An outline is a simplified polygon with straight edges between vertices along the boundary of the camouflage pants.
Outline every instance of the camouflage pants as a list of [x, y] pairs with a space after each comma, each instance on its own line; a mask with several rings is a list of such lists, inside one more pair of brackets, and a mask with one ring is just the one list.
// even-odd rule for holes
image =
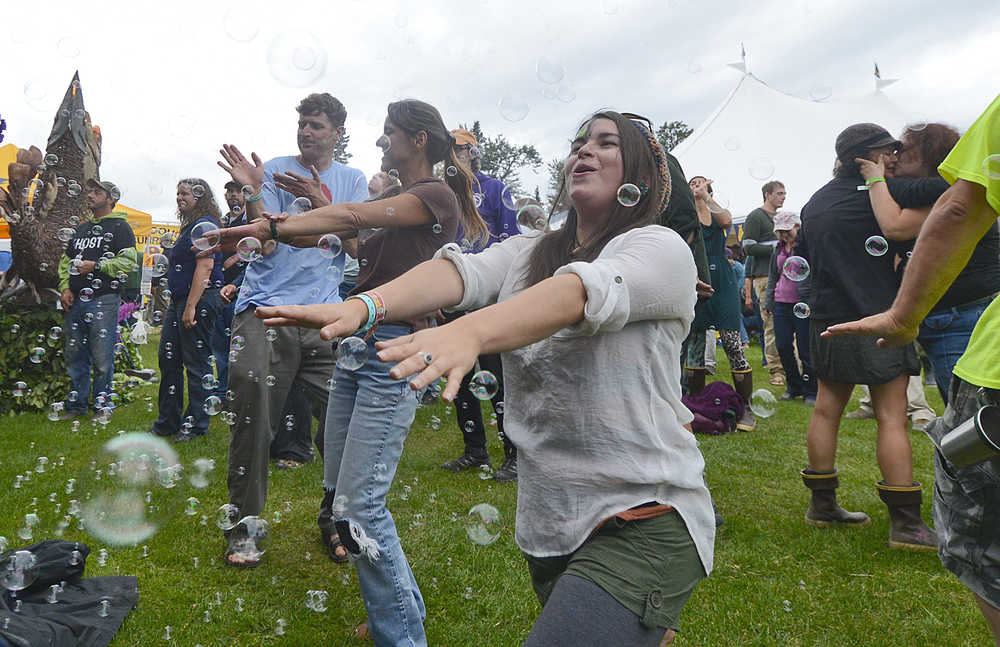
[[[963, 584], [994, 606], [1000, 608], [1000, 456], [962, 469], [944, 459], [940, 452], [935, 453], [935, 478], [933, 507], [935, 527], [940, 540], [939, 556], [944, 566], [956, 575]], [[942, 437], [976, 413], [981, 406], [988, 404], [1000, 404], [1000, 391], [979, 388], [954, 376], [950, 391], [950, 398], [945, 414], [929, 426], [926, 433], [937, 446]]]

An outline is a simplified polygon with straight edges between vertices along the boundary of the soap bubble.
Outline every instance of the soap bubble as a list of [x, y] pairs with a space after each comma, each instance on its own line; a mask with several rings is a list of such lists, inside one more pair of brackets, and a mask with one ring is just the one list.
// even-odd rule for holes
[[231, 340], [231, 346], [233, 350], [240, 351], [244, 349], [246, 342], [244, 337], [240, 335], [234, 335]]
[[824, 101], [832, 96], [833, 90], [831, 86], [822, 84], [814, 84], [809, 90], [810, 97], [815, 101]]
[[247, 8], [237, 8], [235, 7], [228, 10], [225, 15], [223, 21], [224, 30], [228, 37], [238, 42], [248, 42], [254, 39], [259, 32], [258, 13]]
[[498, 109], [501, 116], [508, 121], [515, 122], [521, 121], [526, 117], [530, 110], [530, 106], [525, 98], [518, 92], [511, 91], [503, 95], [498, 102]]
[[618, 188], [617, 195], [617, 199], [620, 204], [625, 207], [633, 207], [638, 204], [642, 197], [642, 193], [637, 185], [630, 183], [625, 183]]
[[37, 364], [41, 364], [45, 357], [45, 349], [41, 347], [33, 347], [29, 352], [29, 359], [32, 363]]
[[992, 154], [985, 158], [982, 163], [982, 167], [990, 180], [1000, 180], [1000, 154]]
[[523, 234], [534, 231], [541, 231], [545, 229], [546, 223], [546, 215], [544, 210], [540, 205], [532, 204], [528, 204], [521, 208], [517, 213], [516, 217], [519, 231]]
[[266, 551], [269, 535], [269, 525], [267, 521], [257, 516], [247, 516], [240, 520], [238, 524], [233, 528], [230, 540], [235, 551], [244, 554], [253, 561], [259, 560]]
[[355, 336], [351, 336], [342, 340], [338, 346], [336, 352], [336, 365], [344, 370], [353, 371], [358, 369], [366, 363], [368, 352], [368, 347], [366, 342], [362, 339]]
[[327, 65], [327, 52], [320, 40], [310, 32], [297, 30], [282, 33], [273, 40], [268, 48], [267, 57], [268, 68], [273, 78], [281, 84], [291, 87], [305, 87], [314, 83], [325, 73]]
[[216, 415], [222, 410], [223, 406], [221, 400], [218, 396], [212, 395], [207, 397], [203, 406], [204, 411], [210, 416]]
[[886, 239], [880, 235], [872, 235], [865, 240], [865, 249], [868, 254], [878, 257], [885, 255], [889, 249], [889, 245]]
[[729, 151], [734, 152], [740, 149], [742, 145], [741, 141], [738, 137], [734, 136], [730, 136], [724, 141], [723, 145], [725, 149]]
[[230, 530], [236, 526], [239, 519], [239, 509], [235, 504], [228, 503], [220, 506], [216, 513], [216, 526], [224, 531]]
[[307, 197], [297, 197], [289, 206], [287, 212], [289, 217], [296, 217], [312, 209], [312, 203]]
[[208, 458], [198, 458], [193, 462], [192, 467], [189, 473], [188, 479], [191, 486], [197, 489], [202, 489], [209, 486], [208, 474], [215, 468], [215, 460]]
[[556, 96], [559, 101], [565, 103], [569, 103], [575, 100], [577, 95], [574, 89], [570, 86], [562, 83], [558, 88]]
[[218, 380], [212, 373], [208, 373], [203, 375], [201, 381], [202, 388], [207, 391], [212, 391], [218, 388]]
[[262, 246], [260, 241], [254, 237], [244, 237], [238, 241], [236, 248], [236, 252], [241, 261], [248, 262], [256, 261], [262, 257]]
[[479, 400], [488, 400], [495, 396], [499, 390], [500, 386], [497, 377], [489, 371], [481, 370], [474, 374], [470, 382], [469, 389], [472, 394]]
[[217, 224], [209, 222], [200, 222], [193, 227], [190, 234], [193, 246], [200, 250], [207, 250], [217, 245], [220, 240], [220, 236]]
[[556, 62], [543, 56], [536, 62], [536, 75], [541, 82], [547, 84], [556, 84], [562, 81], [565, 75], [565, 70], [563, 66]]
[[272, 328], [268, 328], [265, 332], [265, 337], [268, 342], [273, 342], [277, 340], [278, 334], [276, 329]]
[[63, 330], [60, 326], [54, 326], [49, 329], [48, 336], [48, 340], [55, 342], [59, 340], [62, 336]]
[[133, 545], [154, 535], [169, 517], [173, 507], [172, 490], [182, 478], [182, 467], [176, 453], [164, 439], [145, 433], [133, 433], [115, 437], [105, 444], [81, 479], [86, 498], [81, 505], [81, 514], [86, 530], [97, 539], [111, 545]]
[[198, 507], [200, 503], [198, 499], [194, 497], [189, 497], [185, 503], [184, 514], [188, 516], [192, 516], [197, 515], [199, 511]]
[[568, 211], [560, 211], [551, 215], [548, 220], [548, 230], [553, 231], [560, 230], [566, 223], [568, 216]]
[[753, 414], [762, 418], [768, 418], [776, 412], [777, 401], [774, 395], [768, 389], [758, 389], [752, 393], [751, 397], [750, 408]]
[[773, 162], [765, 157], [759, 157], [752, 160], [751, 161], [748, 169], [750, 174], [754, 179], [762, 181], [766, 180], [774, 174], [775, 168]]
[[28, 390], [28, 386], [26, 382], [22, 381], [18, 381], [14, 383], [12, 391], [12, 395], [18, 398], [22, 397], [27, 394]]
[[167, 249], [171, 248], [175, 245], [177, 237], [176, 233], [172, 231], [166, 231], [160, 236], [159, 241], [160, 246]]
[[73, 237], [75, 233], [75, 229], [68, 227], [58, 229], [57, 236], [59, 240], [64, 243], [68, 243]]
[[37, 558], [32, 552], [25, 550], [17, 550], [0, 558], [0, 586], [10, 591], [17, 591], [25, 589], [33, 584], [37, 576]]
[[322, 251], [324, 255], [330, 258], [334, 258], [340, 255], [342, 251], [342, 241], [336, 234], [328, 233], [320, 237], [317, 243], [317, 248]]
[[44, 156], [44, 162], [46, 166], [51, 167], [58, 165], [59, 159], [57, 155], [53, 153], [50, 153]]
[[205, 188], [200, 184], [196, 184], [191, 187], [191, 192], [193, 196], [197, 199], [199, 199], [205, 195]]
[[468, 537], [475, 543], [481, 545], [490, 545], [498, 539], [503, 529], [503, 522], [501, 514], [493, 505], [481, 503], [472, 507], [467, 514], [465, 527]]
[[93, 297], [94, 292], [92, 288], [88, 287], [83, 287], [80, 291], [78, 295], [79, 300], [85, 303], [91, 301]]
[[446, 170], [446, 175], [450, 177], [455, 177], [458, 173], [458, 169], [454, 166], [448, 166]]
[[804, 258], [800, 256], [792, 256], [785, 260], [782, 270], [783, 274], [792, 281], [799, 282], [804, 280], [809, 276], [810, 268], [808, 261]]
[[793, 312], [794, 316], [801, 319], [805, 319], [809, 317], [811, 313], [811, 310], [808, 304], [804, 302], [798, 302], [793, 307]]

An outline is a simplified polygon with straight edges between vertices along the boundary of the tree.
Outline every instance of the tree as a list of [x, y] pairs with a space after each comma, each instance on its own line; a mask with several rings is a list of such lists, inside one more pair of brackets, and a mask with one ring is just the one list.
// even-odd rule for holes
[[560, 158], [551, 159], [547, 164], [550, 178], [546, 197], [549, 204], [550, 210], [559, 211], [567, 210], [570, 206], [568, 196], [564, 194], [557, 200], [562, 183], [565, 160]]
[[342, 164], [347, 164], [352, 155], [346, 150], [350, 140], [350, 136], [345, 129], [343, 134], [335, 146], [333, 153], [333, 159]]
[[542, 163], [542, 159], [536, 148], [532, 145], [522, 145], [518, 146], [508, 141], [502, 134], [498, 134], [494, 137], [488, 137], [482, 130], [479, 122], [475, 121], [470, 129], [464, 125], [459, 126], [470, 130], [477, 139], [482, 171], [504, 182], [514, 196], [520, 196], [523, 192], [518, 174], [524, 166], [536, 171]]
[[694, 130], [682, 121], [675, 120], [670, 122], [665, 122], [657, 131], [656, 135], [658, 140], [664, 148], [668, 152], [688, 137]]

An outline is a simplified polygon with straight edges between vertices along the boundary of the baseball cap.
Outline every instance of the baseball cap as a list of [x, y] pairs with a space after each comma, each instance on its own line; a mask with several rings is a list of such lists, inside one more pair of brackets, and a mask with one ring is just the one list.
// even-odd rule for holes
[[774, 231], [789, 231], [796, 225], [800, 225], [801, 223], [799, 216], [793, 212], [785, 211], [776, 213], [774, 220]]
[[457, 129], [450, 132], [455, 140], [457, 146], [469, 145], [473, 147], [477, 147], [478, 143], [474, 135], [469, 131], [465, 129]]
[[96, 186], [104, 191], [116, 202], [121, 198], [121, 190], [113, 183], [109, 181], [100, 181], [92, 178], [87, 180], [86, 185], [88, 186]]
[[846, 161], [852, 161], [861, 154], [871, 149], [892, 146], [901, 147], [901, 142], [891, 135], [885, 128], [873, 123], [858, 123], [847, 127], [837, 137], [835, 145], [836, 154], [839, 159]]

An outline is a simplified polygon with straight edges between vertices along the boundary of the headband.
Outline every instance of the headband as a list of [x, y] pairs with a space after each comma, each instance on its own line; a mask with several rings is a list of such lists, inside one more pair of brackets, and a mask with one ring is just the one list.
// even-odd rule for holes
[[666, 155], [662, 147], [652, 132], [634, 121], [631, 122], [646, 140], [651, 149], [656, 167], [657, 172], [661, 180], [661, 187], [659, 193], [656, 197], [658, 210], [657, 213], [661, 213], [665, 210], [670, 198], [671, 188], [671, 178], [667, 163]]

